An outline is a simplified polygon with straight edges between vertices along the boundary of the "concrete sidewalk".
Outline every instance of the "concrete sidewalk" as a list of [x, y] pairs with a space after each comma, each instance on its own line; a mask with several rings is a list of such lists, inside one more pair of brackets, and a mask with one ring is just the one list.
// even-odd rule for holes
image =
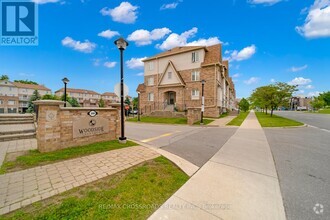
[[277, 175], [271, 151], [265, 135], [254, 113], [255, 112], [251, 112], [240, 128], [236, 132], [213, 158], [209, 161], [182, 187], [159, 209], [149, 219], [238, 219], [271, 219], [278, 220], [285, 219], [285, 213]]
[[208, 125], [212, 126], [225, 127], [227, 123], [228, 123], [237, 116], [227, 116], [223, 118], [215, 119], [216, 120], [212, 119], [215, 120]]

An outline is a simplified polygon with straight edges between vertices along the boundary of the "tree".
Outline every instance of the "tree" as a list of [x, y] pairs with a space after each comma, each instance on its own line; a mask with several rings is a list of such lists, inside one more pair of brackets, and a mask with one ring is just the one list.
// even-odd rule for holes
[[40, 94], [39, 94], [38, 90], [35, 90], [32, 95], [29, 101], [28, 106], [27, 112], [29, 113], [33, 113], [34, 111], [34, 106], [33, 101], [40, 100], [41, 98]]
[[9, 76], [7, 75], [1, 75], [0, 80], [9, 80]]
[[139, 108], [138, 107], [138, 97], [134, 97], [132, 101], [133, 107], [135, 109]]
[[292, 96], [293, 92], [297, 91], [297, 86], [293, 85], [290, 85], [286, 83], [278, 82], [278, 83], [260, 87], [254, 90], [250, 98], [250, 99], [254, 106], [259, 107], [266, 110], [266, 115], [269, 108], [271, 111], [271, 116], [273, 115], [273, 111], [277, 108], [281, 106], [287, 106], [289, 102], [289, 100]]
[[319, 96], [324, 102], [324, 106], [330, 106], [330, 91], [326, 91], [328, 92], [324, 92], [319, 95]]
[[60, 98], [55, 95], [49, 94], [45, 94], [42, 98], [42, 100], [60, 100]]
[[28, 84], [39, 85], [39, 84], [33, 81], [27, 80], [28, 79], [24, 80], [14, 80], [14, 82], [16, 82], [24, 84]]
[[312, 106], [314, 110], [319, 110], [321, 108], [325, 106], [325, 102], [321, 96], [317, 96], [319, 97], [314, 97], [312, 101], [310, 103]]
[[250, 104], [247, 99], [244, 98], [243, 97], [239, 103], [239, 106], [240, 110], [241, 110], [245, 112], [249, 110]]
[[103, 107], [101, 108], [105, 107], [105, 103], [103, 99], [101, 98], [99, 101], [99, 107]]
[[69, 97], [67, 100], [71, 105], [73, 107], [80, 107], [80, 105], [77, 99], [73, 97]]

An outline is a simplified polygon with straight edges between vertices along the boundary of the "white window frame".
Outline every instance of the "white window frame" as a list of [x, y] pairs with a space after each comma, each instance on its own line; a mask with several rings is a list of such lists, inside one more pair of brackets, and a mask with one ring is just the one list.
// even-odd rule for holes
[[196, 71], [192, 71], [191, 76], [191, 80], [194, 81], [200, 81], [200, 71], [194, 70]]
[[191, 99], [194, 100], [198, 100], [199, 98], [199, 90], [197, 89], [192, 89], [191, 94]]
[[198, 51], [194, 51], [193, 53], [192, 51], [192, 63], [200, 62], [199, 61], [199, 52]]
[[152, 93], [148, 93], [148, 101], [154, 101], [154, 93], [150, 92]]
[[154, 77], [149, 77], [147, 81], [148, 86], [153, 86], [154, 84]]
[[16, 103], [16, 101], [14, 100], [8, 100], [8, 105], [15, 105]]
[[148, 63], [149, 69], [150, 71], [154, 70], [154, 62], [152, 61]]

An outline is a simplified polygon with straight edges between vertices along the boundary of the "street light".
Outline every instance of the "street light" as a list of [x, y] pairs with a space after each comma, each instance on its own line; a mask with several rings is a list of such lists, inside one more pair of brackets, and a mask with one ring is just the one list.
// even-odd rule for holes
[[201, 116], [201, 120], [200, 124], [203, 124], [203, 120], [204, 106], [204, 85], [206, 81], [204, 80], [201, 81], [202, 85], [202, 101]]
[[140, 93], [138, 90], [137, 94], [138, 92], [138, 121], [140, 121]]
[[120, 63], [121, 81], [121, 85], [120, 83], [121, 89], [121, 128], [121, 135], [119, 138], [119, 142], [122, 143], [126, 143], [126, 138], [124, 134], [124, 86], [124, 82], [123, 63], [123, 52], [129, 44], [128, 43], [124, 38], [119, 38], [114, 42], [120, 51]]
[[64, 102], [64, 107], [66, 107], [67, 95], [66, 88], [67, 90], [67, 84], [69, 81], [69, 79], [65, 77], [65, 78], [62, 79], [62, 81], [64, 84], [64, 98], [65, 104]]

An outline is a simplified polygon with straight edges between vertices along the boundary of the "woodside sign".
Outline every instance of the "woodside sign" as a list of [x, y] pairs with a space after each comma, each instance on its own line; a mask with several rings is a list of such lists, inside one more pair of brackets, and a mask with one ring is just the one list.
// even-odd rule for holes
[[77, 138], [102, 134], [107, 133], [109, 133], [109, 120], [105, 118], [100, 117], [96, 117], [90, 118], [92, 117], [88, 117], [73, 121], [73, 138]]

